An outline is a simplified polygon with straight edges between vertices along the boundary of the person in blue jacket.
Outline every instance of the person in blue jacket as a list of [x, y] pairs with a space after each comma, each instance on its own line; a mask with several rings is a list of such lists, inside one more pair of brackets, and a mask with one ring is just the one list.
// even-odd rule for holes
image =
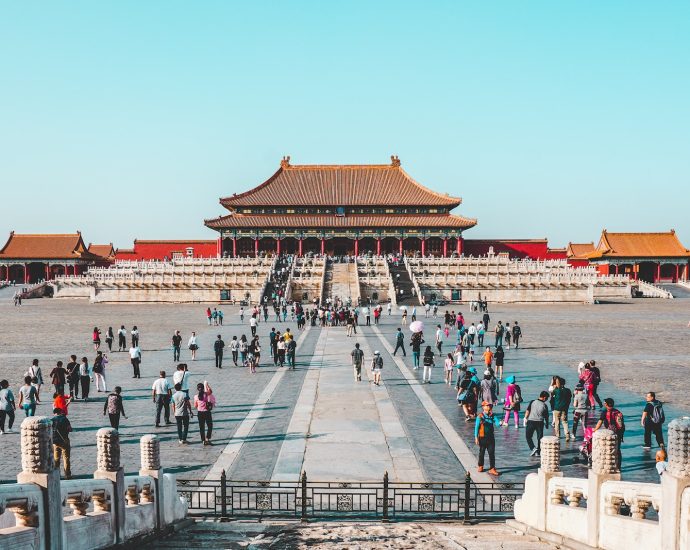
[[501, 475], [495, 468], [495, 444], [494, 427], [503, 425], [501, 419], [493, 414], [493, 404], [483, 400], [482, 405], [483, 412], [477, 415], [475, 423], [475, 428], [474, 432], [476, 444], [479, 446], [478, 471], [483, 473], [484, 469], [484, 462], [485, 452], [488, 451], [490, 468], [488, 473], [495, 476]]

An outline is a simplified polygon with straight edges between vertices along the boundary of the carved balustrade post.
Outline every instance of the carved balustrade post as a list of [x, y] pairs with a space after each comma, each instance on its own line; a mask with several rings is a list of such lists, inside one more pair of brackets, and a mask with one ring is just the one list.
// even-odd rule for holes
[[[53, 426], [51, 417], [27, 417], [21, 424], [21, 437], [22, 471], [17, 477], [17, 483], [30, 483], [39, 486], [42, 492], [44, 516], [39, 519], [38, 527], [44, 548], [48, 550], [62, 550], [63, 546], [62, 530], [63, 526], [61, 489], [60, 484], [60, 473], [54, 462], [53, 456], [52, 439]], [[26, 521], [28, 525], [35, 522], [35, 518], [28, 511], [26, 516], [20, 521]]]
[[157, 435], [148, 434], [141, 437], [140, 444], [141, 462], [140, 475], [145, 476], [151, 476], [154, 480], [154, 494], [151, 496], [150, 489], [145, 498], [145, 502], [153, 502], [156, 507], [157, 513], [157, 522], [156, 527], [160, 529], [165, 525], [165, 511], [164, 507], [165, 503], [164, 488], [164, 472], [160, 462], [160, 441]]
[[666, 471], [661, 477], [662, 494], [660, 508], [664, 512], [659, 514], [659, 521], [662, 534], [661, 548], [677, 548], [679, 544], [679, 534], [682, 527], [680, 523], [681, 519], [681, 497], [685, 489], [690, 487], [690, 417], [686, 416], [674, 420], [668, 424], [668, 467]]
[[115, 536], [115, 543], [121, 543], [124, 539], [125, 513], [125, 499], [124, 470], [120, 463], [120, 451], [119, 432], [113, 428], [100, 428], [97, 433], [97, 469], [94, 473], [94, 479], [110, 480], [113, 484], [112, 501], [108, 506], [106, 494], [105, 496], [106, 502], [99, 498], [94, 497], [94, 510], [99, 511], [112, 511], [112, 525]]
[[601, 429], [594, 433], [592, 444], [592, 466], [588, 475], [587, 526], [588, 545], [597, 547], [599, 540], [599, 517], [604, 511], [608, 514], [619, 513], [621, 502], [615, 500], [605, 502], [605, 510], [602, 510], [601, 495], [601, 487], [604, 482], [610, 480], [621, 480], [620, 469], [616, 455], [618, 442], [617, 436], [610, 430]]
[[562, 477], [563, 473], [560, 470], [560, 443], [559, 439], [553, 436], [546, 436], [541, 439], [540, 446], [540, 467], [538, 471], [539, 485], [539, 505], [536, 518], [537, 523], [536, 527], [540, 530], [546, 530], [547, 516], [549, 501], [555, 504], [561, 504], [563, 501], [563, 493], [557, 491], [553, 495], [549, 495], [549, 480], [554, 477]]

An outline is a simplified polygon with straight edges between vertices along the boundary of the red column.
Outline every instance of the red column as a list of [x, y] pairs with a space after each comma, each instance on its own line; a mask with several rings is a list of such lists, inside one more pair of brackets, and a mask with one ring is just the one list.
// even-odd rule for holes
[[254, 246], [255, 256], [258, 257], [259, 255], [259, 241], [258, 237], [253, 239], [255, 244]]
[[456, 240], [456, 253], [459, 255], [461, 255], [463, 250], [463, 242], [462, 237], [458, 237]]
[[[323, 256], [325, 253], [325, 238], [321, 237], [320, 239], [321, 253]], [[301, 246], [301, 242], [300, 240], [300, 244]]]
[[403, 239], [401, 238], [399, 238], [399, 252], [402, 256], [403, 252]]
[[449, 239], [445, 238], [443, 240], [443, 256], [445, 259], [448, 255], [448, 240]]
[[304, 239], [300, 238], [298, 240], [298, 255], [300, 258], [303, 254], [303, 240]]
[[237, 239], [238, 238], [234, 237], [232, 239], [232, 251], [233, 257], [237, 257]]
[[679, 279], [679, 266], [680, 265], [676, 264], [675, 269], [675, 283], [678, 283]]
[[381, 254], [381, 238], [377, 238], [377, 256], [380, 256]]
[[217, 241], [217, 257], [219, 257], [219, 259], [222, 255], [222, 237], [219, 237]]
[[354, 242], [354, 255], [357, 256], [358, 256], [359, 251], [359, 247], [358, 242], [359, 244], [359, 239], [355, 239]]
[[27, 284], [29, 280], [29, 278], [28, 267], [26, 263], [23, 264], [24, 270], [24, 284]]
[[279, 255], [280, 255], [281, 251], [281, 240], [280, 238], [276, 238], [276, 254]]
[[657, 264], [657, 270], [655, 282], [659, 282], [661, 278], [661, 265], [659, 261]]
[[421, 239], [421, 255], [424, 256], [425, 256], [426, 248], [426, 239], [422, 238], [424, 239]]
[[45, 279], [48, 280], [50, 279], [50, 268], [49, 264], [46, 264], [45, 267]]

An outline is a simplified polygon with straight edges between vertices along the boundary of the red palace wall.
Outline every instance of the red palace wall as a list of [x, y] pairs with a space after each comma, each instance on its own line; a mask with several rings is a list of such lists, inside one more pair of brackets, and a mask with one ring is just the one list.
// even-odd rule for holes
[[566, 259], [565, 250], [553, 250], [548, 248], [548, 242], [546, 239], [542, 240], [485, 240], [465, 239], [463, 250], [465, 256], [486, 256], [492, 246], [494, 254], [504, 253], [508, 253], [510, 258], [549, 259]]
[[217, 257], [218, 249], [218, 240], [160, 241], [135, 241], [133, 249], [118, 249], [116, 255], [116, 260], [157, 260], [172, 259], [174, 253], [178, 253], [187, 256], [187, 248], [193, 248], [193, 257], [197, 258], [204, 257]]

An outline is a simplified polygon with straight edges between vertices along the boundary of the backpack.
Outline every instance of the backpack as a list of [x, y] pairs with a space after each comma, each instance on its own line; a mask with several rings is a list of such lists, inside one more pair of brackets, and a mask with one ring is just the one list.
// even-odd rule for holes
[[516, 384], [515, 386], [515, 390], [512, 397], [513, 403], [517, 404], [523, 402], [523, 398], [521, 394], [521, 390], [520, 386]]
[[92, 369], [94, 373], [99, 374], [103, 372], [102, 360], [96, 360]]
[[656, 424], [661, 424], [665, 422], [665, 414], [661, 402], [657, 401], [652, 402], [653, 409], [649, 419]]
[[612, 409], [609, 416], [608, 415], [609, 424], [608, 428], [616, 434], [621, 436], [621, 441], [623, 435], [625, 431], [625, 427], [624, 418], [622, 412], [616, 409]]

